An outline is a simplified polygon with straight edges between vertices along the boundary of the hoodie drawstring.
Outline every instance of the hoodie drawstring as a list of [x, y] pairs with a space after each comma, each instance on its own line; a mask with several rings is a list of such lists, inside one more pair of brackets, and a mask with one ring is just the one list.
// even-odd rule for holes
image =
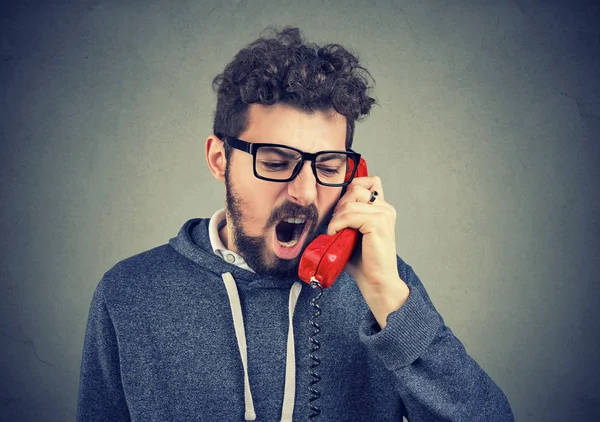
[[288, 310], [289, 314], [289, 324], [286, 357], [286, 368], [285, 385], [283, 402], [281, 420], [283, 422], [292, 421], [292, 417], [293, 413], [295, 396], [295, 352], [293, 326], [293, 315], [298, 297], [302, 288], [301, 282], [295, 282], [292, 286], [290, 290]]
[[[244, 370], [245, 412], [245, 420], [255, 420], [256, 418], [250, 386], [248, 372], [246, 338], [240, 301], [238, 291], [233, 276], [228, 272], [221, 275], [227, 291], [234, 323], [235, 332]], [[289, 302], [289, 315], [288, 319], [289, 325], [287, 343], [285, 385], [282, 408], [281, 421], [292, 421], [295, 396], [295, 356], [293, 326], [293, 315], [299, 294], [303, 285], [299, 282], [295, 282], [290, 289]]]
[[224, 273], [222, 276], [228, 295], [232, 314], [234, 322], [234, 326], [238, 345], [242, 361], [244, 372], [245, 404], [245, 420], [255, 420], [256, 418], [249, 381], [247, 366], [247, 351], [246, 338], [240, 302], [236, 284], [231, 273]]

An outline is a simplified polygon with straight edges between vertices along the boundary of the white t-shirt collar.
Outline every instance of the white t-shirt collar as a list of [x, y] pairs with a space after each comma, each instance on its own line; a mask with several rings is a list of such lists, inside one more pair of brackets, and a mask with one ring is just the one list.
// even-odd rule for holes
[[208, 229], [211, 246], [214, 253], [226, 261], [241, 268], [254, 272], [240, 255], [227, 249], [224, 245], [219, 235], [219, 231], [226, 225], [226, 216], [225, 209], [220, 209], [214, 213], [210, 220]]

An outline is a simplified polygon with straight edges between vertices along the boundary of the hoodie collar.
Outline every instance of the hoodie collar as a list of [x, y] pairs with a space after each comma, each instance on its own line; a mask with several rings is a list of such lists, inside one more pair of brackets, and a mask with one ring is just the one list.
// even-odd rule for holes
[[211, 247], [214, 253], [226, 261], [241, 268], [254, 272], [248, 265], [242, 256], [226, 248], [221, 239], [219, 232], [226, 224], [226, 216], [225, 209], [220, 209], [211, 217], [208, 228]]
[[176, 251], [188, 259], [196, 263], [205, 269], [220, 278], [223, 273], [230, 272], [237, 282], [239, 288], [253, 288], [282, 289], [289, 290], [295, 281], [300, 281], [298, 276], [286, 279], [260, 275], [249, 270], [230, 263], [215, 254], [211, 242], [209, 228], [210, 219], [193, 218], [185, 222], [179, 231], [177, 235], [169, 240], [169, 245]]

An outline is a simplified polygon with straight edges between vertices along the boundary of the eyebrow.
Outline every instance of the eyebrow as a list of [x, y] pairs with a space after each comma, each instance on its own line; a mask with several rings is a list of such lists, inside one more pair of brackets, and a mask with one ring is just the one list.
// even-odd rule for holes
[[296, 152], [292, 150], [286, 150], [284, 146], [280, 147], [269, 147], [265, 146], [260, 148], [263, 150], [267, 150], [266, 151], [275, 153], [284, 157], [285, 158], [292, 160], [293, 159], [298, 159], [300, 155]]
[[319, 159], [322, 160], [339, 159], [343, 159], [343, 154], [341, 153], [326, 153], [328, 154], [323, 154], [319, 155]]

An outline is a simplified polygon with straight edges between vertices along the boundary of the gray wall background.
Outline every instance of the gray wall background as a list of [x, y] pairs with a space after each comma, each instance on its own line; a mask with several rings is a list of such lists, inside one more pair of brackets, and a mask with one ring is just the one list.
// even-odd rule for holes
[[1, 26], [1, 168], [0, 401], [2, 421], [65, 421], [74, 419], [84, 330], [92, 293], [102, 274], [119, 260], [168, 241], [188, 218], [209, 216], [224, 203], [223, 186], [210, 177], [203, 154], [204, 140], [210, 132], [215, 98], [209, 83], [241, 47], [253, 41], [268, 24], [301, 26], [310, 42], [339, 42], [357, 52], [377, 82], [375, 92], [380, 104], [356, 131], [355, 149], [365, 154], [372, 173], [382, 176], [387, 200], [396, 207], [398, 252], [417, 271], [441, 314], [477, 361], [506, 393], [519, 421], [600, 421], [599, 295], [600, 86], [599, 7], [564, 1], [353, 1], [331, 3], [318, 1], [61, 1], [38, 3], [28, 1], [3, 6]]

